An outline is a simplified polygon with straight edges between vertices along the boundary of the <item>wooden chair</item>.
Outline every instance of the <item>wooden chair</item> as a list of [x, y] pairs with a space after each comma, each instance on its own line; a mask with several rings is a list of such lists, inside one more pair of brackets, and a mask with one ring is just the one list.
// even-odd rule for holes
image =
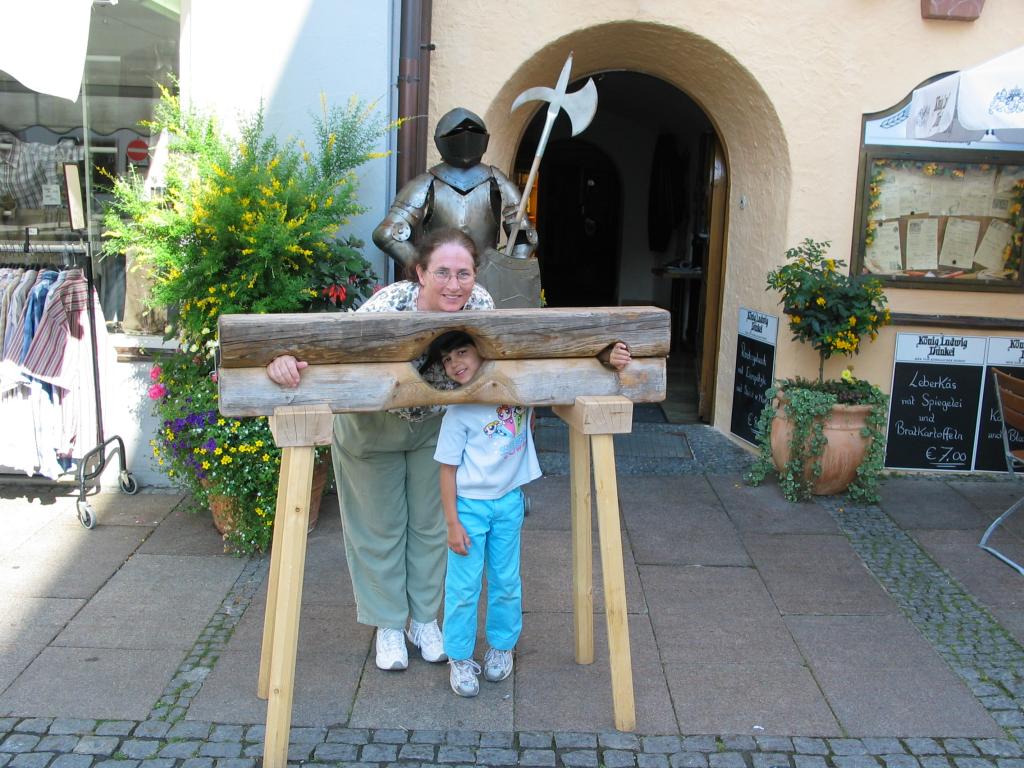
[[[1009, 434], [1012, 429], [1024, 434], [1024, 380], [1013, 377], [999, 369], [992, 369], [993, 376], [1002, 422], [1002, 436], [1008, 472], [1012, 479], [1017, 479], [1016, 470], [1024, 470], [1024, 449], [1012, 449]], [[1024, 505], [1024, 495], [994, 520], [985, 531], [979, 542], [979, 547], [993, 555], [1024, 575], [1024, 567], [1000, 552], [988, 544], [989, 539], [995, 530]]]
[[[633, 403], [663, 401], [666, 387], [665, 359], [670, 343], [670, 313], [650, 306], [605, 308], [496, 310], [483, 312], [352, 313], [288, 315], [221, 315], [220, 325], [219, 407], [224, 416], [269, 416], [276, 444], [283, 449], [257, 691], [268, 703], [263, 768], [286, 768], [290, 729], [314, 446], [331, 444], [333, 414], [465, 402], [548, 405], [569, 425], [575, 658], [580, 665], [594, 662], [591, 485], [594, 479], [605, 602], [614, 726], [623, 732], [635, 729], [635, 710], [615, 465], [612, 435], [631, 432]], [[486, 361], [474, 381], [454, 391], [438, 391], [426, 383], [411, 364], [439, 334], [460, 329], [472, 335]], [[264, 368], [274, 357], [287, 353], [309, 362], [299, 387], [285, 390], [269, 381]], [[595, 356], [613, 339], [628, 343], [634, 360], [624, 371], [609, 370]]]

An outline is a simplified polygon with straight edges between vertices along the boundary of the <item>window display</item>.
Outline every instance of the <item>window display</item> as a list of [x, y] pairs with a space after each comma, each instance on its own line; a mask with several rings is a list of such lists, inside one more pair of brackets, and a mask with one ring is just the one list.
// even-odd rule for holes
[[861, 194], [861, 234], [857, 251], [860, 269], [898, 284], [906, 282], [929, 285], [952, 284], [959, 288], [991, 288], [1014, 291], [1021, 288], [1021, 249], [1024, 226], [1024, 156], [1012, 152], [988, 157], [975, 152], [915, 149], [902, 151], [883, 150], [866, 153], [864, 184]]
[[[87, 53], [81, 90], [75, 102], [31, 90], [8, 73], [0, 70], [0, 242], [9, 245], [86, 242], [93, 254], [99, 254], [103, 211], [112, 178], [148, 164], [150, 137], [140, 122], [151, 119], [163, 85], [172, 87], [178, 62], [179, 16], [176, 2], [153, 3], [142, 0], [121, 0], [117, 3], [92, 4]], [[125, 294], [139, 293], [139, 276], [126, 273], [124, 256], [93, 259], [104, 319], [129, 331], [144, 331], [140, 324], [125, 316]], [[64, 181], [64, 163], [77, 163], [84, 190], [85, 227], [75, 232], [71, 227]]]

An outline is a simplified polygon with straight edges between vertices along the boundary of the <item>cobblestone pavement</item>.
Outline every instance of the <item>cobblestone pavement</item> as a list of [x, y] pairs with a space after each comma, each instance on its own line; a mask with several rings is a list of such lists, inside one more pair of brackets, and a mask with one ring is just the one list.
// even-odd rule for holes
[[[1005, 732], [1005, 738], [827, 738], [731, 735], [638, 735], [615, 732], [507, 732], [293, 727], [288, 759], [293, 764], [416, 768], [422, 765], [528, 766], [532, 768], [887, 768], [1024, 768], [1024, 648], [954, 579], [941, 568], [880, 507], [847, 506], [842, 498], [819, 499], [863, 562], [913, 624], [957, 674]], [[0, 717], [0, 768], [255, 768], [262, 754], [263, 727], [187, 720], [188, 710], [266, 576], [268, 557], [253, 557], [247, 563], [145, 721]], [[644, 435], [653, 435], [651, 454], [673, 450], [671, 474], [736, 472], [750, 460], [742, 451], [703, 428], [644, 424], [639, 439], [621, 459], [635, 474], [655, 473], [665, 457], [645, 456]], [[546, 472], [558, 474], [559, 448], [549, 441]], [[674, 435], [683, 438], [677, 445], [663, 442]]]
[[[467, 765], [594, 768], [824, 768], [1023, 768], [1024, 756], [1020, 745], [1012, 739], [870, 738], [807, 738], [731, 736], [640, 736], [624, 733], [521, 732], [517, 733], [483, 733], [472, 731], [409, 731], [397, 729], [294, 728], [290, 736], [289, 763], [310, 765], [386, 766]], [[0, 765], [15, 768], [255, 768], [262, 752], [263, 726], [222, 725], [192, 721], [101, 721], [36, 718], [26, 719], [0, 718]]]

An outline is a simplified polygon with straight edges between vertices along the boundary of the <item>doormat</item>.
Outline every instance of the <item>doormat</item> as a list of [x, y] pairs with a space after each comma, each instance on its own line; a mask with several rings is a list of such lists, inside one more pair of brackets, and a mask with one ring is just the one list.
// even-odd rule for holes
[[[639, 458], [652, 458], [693, 460], [694, 455], [683, 431], [649, 431], [645, 430], [613, 435], [613, 441], [616, 459]], [[535, 436], [535, 443], [538, 453], [556, 453], [567, 454], [569, 450], [569, 440], [568, 427], [559, 420], [538, 420]]]

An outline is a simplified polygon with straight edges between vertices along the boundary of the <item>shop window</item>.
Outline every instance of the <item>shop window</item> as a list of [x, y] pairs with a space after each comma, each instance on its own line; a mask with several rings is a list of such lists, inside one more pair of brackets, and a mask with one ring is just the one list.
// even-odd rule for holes
[[1021, 256], [1024, 236], [1024, 147], [986, 136], [980, 141], [951, 144], [905, 139], [905, 125], [909, 115], [909, 98], [891, 110], [865, 116], [853, 248], [853, 269], [876, 276], [890, 286], [962, 290], [1023, 291]]
[[[140, 122], [152, 119], [162, 86], [173, 86], [178, 68], [179, 12], [175, 1], [124, 0], [93, 5], [83, 83], [77, 102], [31, 91], [8, 74], [0, 70], [0, 243], [6, 244], [7, 257], [0, 253], [0, 264], [13, 260], [12, 246], [26, 243], [57, 244], [85, 241], [90, 248], [101, 307], [108, 325], [132, 331], [151, 332], [138, 318], [125, 317], [126, 297], [146, 289], [135, 284], [142, 278], [125, 269], [125, 256], [100, 258], [103, 213], [112, 177], [126, 174], [133, 167], [145, 169], [151, 137]], [[85, 191], [86, 225], [82, 231], [72, 231], [64, 187], [63, 163], [78, 163]]]

